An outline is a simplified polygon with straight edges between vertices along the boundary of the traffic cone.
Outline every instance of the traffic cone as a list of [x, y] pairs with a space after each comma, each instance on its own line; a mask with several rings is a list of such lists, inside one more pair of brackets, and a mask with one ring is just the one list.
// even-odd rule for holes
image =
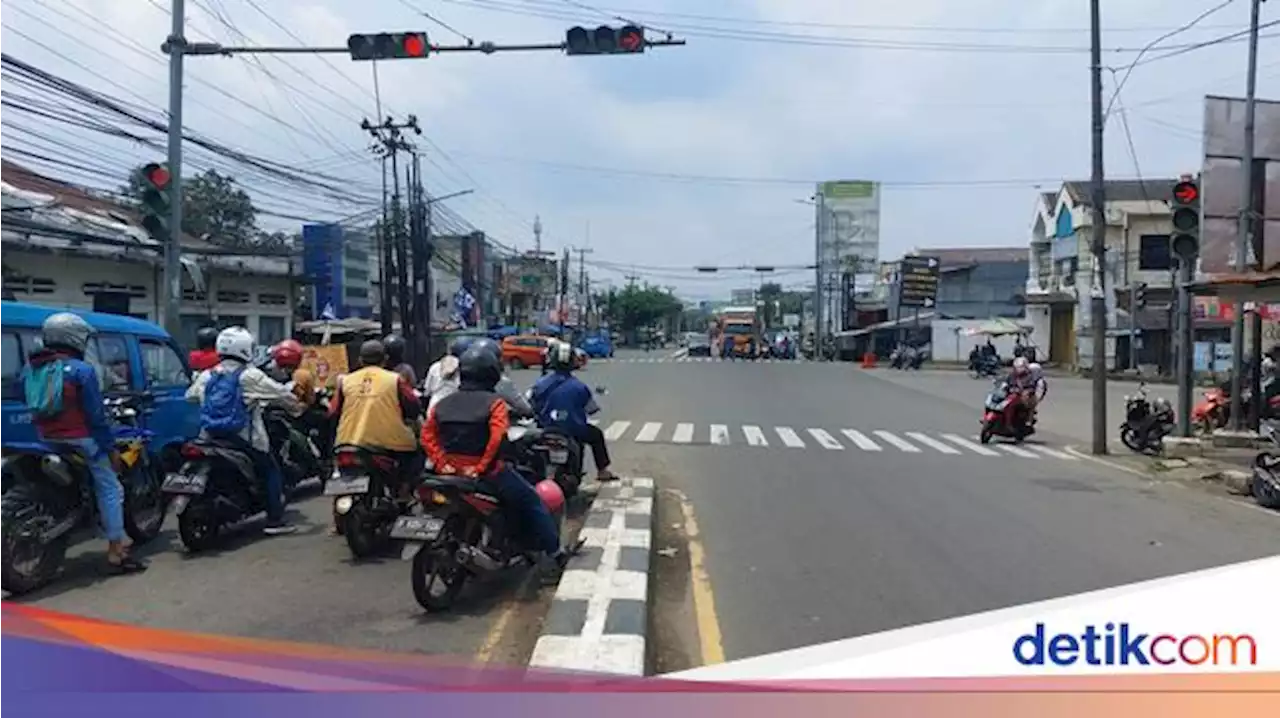
[[862, 368], [870, 369], [876, 367], [876, 355], [872, 352], [865, 352], [862, 358]]

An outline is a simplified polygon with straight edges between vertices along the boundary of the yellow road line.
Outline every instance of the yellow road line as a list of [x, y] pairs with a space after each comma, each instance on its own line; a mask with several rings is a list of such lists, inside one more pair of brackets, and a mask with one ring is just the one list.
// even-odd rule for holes
[[517, 597], [523, 594], [531, 579], [526, 576], [515, 588], [515, 596], [508, 600], [487, 633], [485, 639], [475, 654], [475, 661], [481, 664], [487, 664], [493, 660], [494, 654], [501, 643], [510, 624], [517, 611], [523, 605]]
[[691, 504], [684, 495], [680, 496], [690, 562], [691, 586], [695, 617], [699, 635], [701, 660], [702, 665], [711, 665], [725, 662], [721, 630], [715, 608], [714, 594], [709, 576], [705, 566], [705, 552], [702, 545], [695, 515]]

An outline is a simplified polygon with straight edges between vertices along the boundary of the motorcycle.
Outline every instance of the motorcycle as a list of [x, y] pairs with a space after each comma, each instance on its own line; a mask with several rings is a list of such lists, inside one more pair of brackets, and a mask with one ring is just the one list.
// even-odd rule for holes
[[1230, 398], [1227, 393], [1220, 387], [1215, 387], [1203, 393], [1203, 401], [1194, 406], [1192, 415], [1193, 423], [1201, 433], [1211, 433], [1226, 426], [1229, 418]]
[[518, 472], [535, 482], [547, 478], [554, 480], [560, 487], [568, 502], [578, 495], [584, 477], [583, 462], [583, 445], [573, 437], [553, 428], [545, 429], [538, 427], [534, 422], [527, 420], [509, 428], [507, 437], [511, 447], [510, 459]]
[[[397, 518], [390, 534], [391, 538], [404, 541], [401, 559], [412, 560], [411, 584], [415, 600], [428, 612], [446, 611], [451, 608], [468, 579], [535, 562], [534, 554], [522, 546], [501, 508], [498, 497], [486, 492], [484, 482], [471, 478], [437, 475], [428, 473], [418, 488], [417, 512]], [[558, 525], [563, 523], [563, 506], [547, 505]], [[439, 583], [440, 593], [432, 592]]]
[[345, 538], [352, 555], [356, 558], [365, 558], [378, 554], [389, 545], [391, 528], [396, 520], [410, 508], [410, 493], [412, 478], [407, 477], [396, 456], [373, 448], [339, 444], [334, 451], [335, 467], [324, 488], [324, 496], [332, 498], [340, 532]]
[[1146, 384], [1142, 382], [1136, 393], [1125, 397], [1126, 419], [1120, 428], [1122, 442], [1135, 453], [1154, 454], [1159, 452], [1163, 438], [1173, 430], [1176, 420], [1172, 405], [1166, 398], [1159, 397], [1152, 401], [1148, 399]]
[[997, 376], [1000, 370], [1000, 363], [997, 357], [990, 355], [985, 355], [979, 357], [970, 364], [970, 373], [976, 379], [989, 378]]
[[1024, 392], [1011, 391], [1002, 382], [989, 394], [985, 402], [980, 437], [981, 444], [988, 444], [994, 436], [1011, 438], [1016, 442], [1020, 442], [1035, 432], [1034, 426], [1029, 423], [1029, 417]]
[[[54, 579], [62, 564], [73, 530], [99, 523], [92, 478], [85, 457], [76, 449], [53, 444], [35, 443], [7, 447], [0, 468], [4, 489], [0, 508], [3, 537], [3, 589], [14, 594], [28, 593]], [[124, 489], [124, 529], [135, 545], [143, 545], [158, 536], [165, 517], [165, 503], [160, 488], [161, 463], [146, 450], [153, 433], [139, 427], [138, 418], [151, 398], [142, 394], [108, 398], [103, 404], [112, 423], [118, 452], [124, 469], [119, 477]]]
[[1265, 508], [1280, 509], [1280, 452], [1280, 425], [1276, 420], [1263, 421], [1260, 427], [1260, 435], [1271, 444], [1273, 450], [1260, 452], [1255, 458], [1251, 491], [1257, 502]]

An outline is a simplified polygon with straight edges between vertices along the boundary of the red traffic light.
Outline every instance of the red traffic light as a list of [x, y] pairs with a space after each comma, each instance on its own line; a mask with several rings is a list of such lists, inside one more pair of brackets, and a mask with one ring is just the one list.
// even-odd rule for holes
[[143, 168], [143, 175], [148, 182], [157, 189], [164, 189], [170, 182], [171, 176], [167, 168], [161, 165], [152, 163]]
[[1199, 189], [1196, 183], [1188, 181], [1183, 181], [1174, 186], [1173, 195], [1176, 202], [1181, 205], [1189, 205], [1195, 203], [1199, 198]]
[[641, 28], [634, 26], [625, 26], [619, 31], [618, 40], [618, 45], [620, 49], [626, 52], [638, 52], [643, 51], [645, 44], [644, 34]]
[[402, 41], [402, 46], [405, 56], [410, 57], [425, 57], [428, 53], [429, 47], [425, 35], [419, 34], [405, 34]]

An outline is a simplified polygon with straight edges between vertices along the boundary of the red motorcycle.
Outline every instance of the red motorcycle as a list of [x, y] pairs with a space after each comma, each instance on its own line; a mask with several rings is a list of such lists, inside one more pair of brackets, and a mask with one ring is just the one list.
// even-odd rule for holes
[[1227, 393], [1219, 387], [1214, 387], [1204, 393], [1203, 400], [1194, 407], [1192, 417], [1194, 426], [1200, 431], [1207, 434], [1226, 426], [1229, 417], [1230, 399]]
[[996, 436], [1011, 438], [1016, 442], [1021, 442], [1036, 431], [1030, 420], [1029, 390], [1012, 392], [1006, 384], [1000, 384], [987, 397], [981, 424], [980, 442], [984, 444], [990, 443], [991, 439]]

